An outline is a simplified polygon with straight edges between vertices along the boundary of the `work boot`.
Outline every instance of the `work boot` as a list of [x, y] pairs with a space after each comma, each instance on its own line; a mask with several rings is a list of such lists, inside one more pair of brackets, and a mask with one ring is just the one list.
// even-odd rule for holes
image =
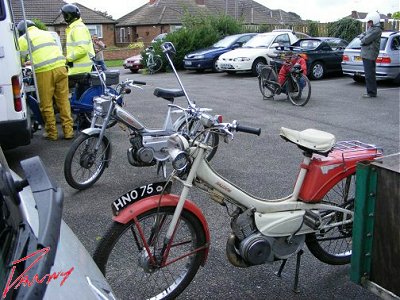
[[57, 134], [50, 134], [46, 132], [44, 134], [43, 132], [43, 136], [46, 140], [55, 141], [59, 138], [58, 137]]

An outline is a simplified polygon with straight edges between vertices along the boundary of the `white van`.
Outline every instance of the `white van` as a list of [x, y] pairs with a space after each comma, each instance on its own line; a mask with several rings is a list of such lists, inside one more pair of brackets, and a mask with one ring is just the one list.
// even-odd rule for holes
[[22, 73], [18, 43], [18, 37], [13, 18], [9, 4], [9, 0], [0, 0], [0, 93], [0, 144], [3, 148], [7, 149], [29, 144], [32, 136], [30, 118], [22, 83]]

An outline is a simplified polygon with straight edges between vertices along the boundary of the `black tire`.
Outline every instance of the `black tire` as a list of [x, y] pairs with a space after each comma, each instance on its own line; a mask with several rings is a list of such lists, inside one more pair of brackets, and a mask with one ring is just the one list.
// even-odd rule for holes
[[[184, 209], [178, 222], [178, 227], [174, 236], [174, 246], [169, 253], [168, 261], [181, 257], [174, 262], [164, 267], [153, 266], [149, 260], [143, 242], [133, 221], [127, 224], [113, 222], [96, 248], [93, 256], [94, 260], [115, 292], [118, 299], [131, 299], [133, 294], [135, 299], [174, 299], [189, 285], [204, 259], [204, 251], [198, 251], [184, 257], [182, 256], [205, 245], [206, 241], [205, 233], [200, 221], [195, 215]], [[173, 215], [175, 207], [160, 207], [143, 213], [136, 218], [149, 245], [150, 251], [159, 259], [166, 231]], [[160, 224], [157, 228], [153, 228], [156, 223]]]
[[151, 66], [148, 66], [149, 70], [150, 73], [153, 74], [159, 71], [162, 67], [162, 60], [160, 56], [156, 55], [153, 58], [153, 63], [155, 63]]
[[310, 77], [314, 80], [318, 80], [322, 79], [325, 75], [325, 68], [323, 63], [319, 61], [317, 61], [313, 63], [310, 68]]
[[218, 62], [218, 57], [214, 59], [212, 63], [212, 72], [217, 73], [219, 73], [223, 71], [219, 68], [218, 67], [217, 60]]
[[259, 81], [259, 87], [260, 91], [264, 98], [265, 99], [270, 99], [274, 97], [276, 88], [277, 88], [277, 76], [273, 68], [269, 67], [270, 66], [265, 66], [260, 69], [260, 72], [258, 77]]
[[[200, 121], [190, 120], [189, 119], [188, 125], [189, 129], [184, 122], [177, 130], [177, 132], [183, 132], [189, 135], [190, 137], [195, 138], [201, 138], [202, 135], [198, 136], [199, 133], [204, 130], [204, 128], [201, 124]], [[212, 150], [207, 152], [206, 160], [210, 162], [216, 153], [219, 145], [219, 135], [216, 133], [211, 133], [211, 134], [208, 145], [212, 147]]]
[[130, 69], [131, 73], [138, 73], [139, 70], [137, 69]]
[[236, 74], [236, 71], [224, 71], [228, 74], [231, 75]]
[[305, 106], [308, 102], [311, 96], [311, 87], [310, 80], [303, 73], [300, 78], [301, 79], [297, 79], [294, 77], [289, 77], [287, 83], [287, 94], [292, 104], [296, 106]]
[[253, 76], [257, 76], [258, 75], [258, 71], [261, 67], [261, 65], [265, 65], [266, 64], [265, 60], [261, 58], [257, 58], [253, 63], [252, 67], [251, 72]]
[[80, 190], [86, 189], [93, 185], [101, 176], [104, 171], [108, 159], [109, 145], [108, 141], [103, 137], [99, 150], [96, 153], [93, 149], [99, 138], [99, 134], [92, 135], [80, 134], [74, 141], [69, 149], [64, 162], [64, 175], [67, 182], [73, 188]]
[[[325, 263], [332, 265], [341, 265], [350, 263], [352, 250], [352, 230], [353, 224], [351, 220], [351, 223], [343, 224], [314, 233], [308, 234], [306, 237], [306, 244], [310, 251], [316, 258]], [[325, 196], [323, 200], [326, 203], [332, 204], [350, 210], [354, 213], [355, 185], [355, 174], [352, 174], [335, 185]], [[322, 211], [322, 222], [327, 225], [331, 223], [339, 223], [348, 220], [351, 216], [335, 211]]]

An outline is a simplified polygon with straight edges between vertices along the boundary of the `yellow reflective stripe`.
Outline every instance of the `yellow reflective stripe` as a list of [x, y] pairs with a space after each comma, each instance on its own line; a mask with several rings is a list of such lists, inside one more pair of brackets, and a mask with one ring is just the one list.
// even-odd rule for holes
[[42, 63], [34, 64], [35, 69], [36, 68], [40, 68], [47, 65], [60, 61], [65, 61], [65, 57], [61, 56], [58, 56], [58, 57], [48, 60], [41, 62]]
[[23, 56], [30, 54], [29, 53], [29, 51], [20, 51], [20, 55]]
[[76, 66], [76, 68], [83, 67], [90, 67], [94, 64], [92, 63], [74, 63], [73, 65], [74, 69]]
[[38, 45], [32, 47], [32, 52], [44, 47], [51, 46], [56, 46], [58, 47], [57, 43], [53, 42], [48, 42]]
[[82, 45], [86, 45], [90, 44], [90, 41], [84, 40], [76, 42], [69, 42], [66, 44], [68, 47], [72, 46], [70, 47]]

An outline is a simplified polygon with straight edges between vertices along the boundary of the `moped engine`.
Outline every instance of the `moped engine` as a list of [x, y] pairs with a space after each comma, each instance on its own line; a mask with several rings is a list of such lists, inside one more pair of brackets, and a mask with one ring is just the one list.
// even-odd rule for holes
[[238, 267], [248, 267], [253, 265], [257, 265], [273, 261], [279, 259], [285, 259], [300, 250], [304, 243], [305, 239], [304, 235], [289, 237], [271, 237], [263, 235], [256, 227], [254, 219], [254, 210], [249, 209], [233, 217], [231, 223], [232, 233], [228, 239], [226, 247], [227, 257], [232, 264]]
[[154, 158], [154, 151], [153, 149], [148, 147], [144, 147], [142, 143], [142, 137], [138, 135], [130, 137], [130, 141], [132, 146], [127, 150], [127, 154], [129, 163], [134, 166], [139, 167], [152, 166], [156, 164], [156, 160]]

